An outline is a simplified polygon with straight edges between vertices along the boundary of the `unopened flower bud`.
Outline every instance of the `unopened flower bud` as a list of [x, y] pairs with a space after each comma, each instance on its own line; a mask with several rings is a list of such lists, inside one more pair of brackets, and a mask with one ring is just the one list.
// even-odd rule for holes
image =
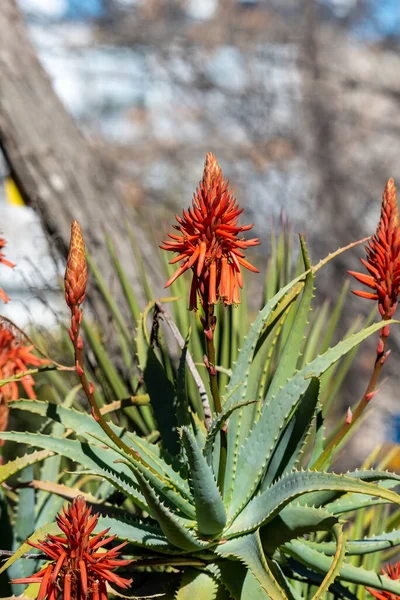
[[349, 407], [347, 410], [346, 416], [346, 420], [345, 421], [347, 425], [350, 425], [352, 422], [353, 416], [351, 408]]
[[371, 402], [369, 401], [376, 395], [379, 390], [380, 389], [377, 389], [373, 391], [367, 394], [366, 394], [365, 398], [367, 402]]
[[76, 362], [76, 366], [75, 364], [76, 370], [77, 372], [80, 377], [84, 374], [83, 368], [81, 366], [77, 360]]
[[87, 266], [85, 254], [85, 247], [82, 232], [78, 222], [74, 218], [71, 228], [71, 239], [65, 274], [65, 295], [68, 306], [72, 309], [82, 303], [85, 297], [88, 274], [87, 276]]

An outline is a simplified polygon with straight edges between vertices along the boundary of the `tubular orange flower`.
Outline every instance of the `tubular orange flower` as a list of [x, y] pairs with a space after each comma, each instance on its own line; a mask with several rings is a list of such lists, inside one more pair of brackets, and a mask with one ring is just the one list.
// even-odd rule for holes
[[98, 514], [91, 515], [92, 509], [87, 506], [83, 496], [79, 496], [65, 509], [56, 518], [57, 523], [64, 536], [48, 534], [45, 540], [35, 543], [28, 540], [29, 545], [38, 549], [49, 557], [51, 561], [48, 565], [32, 576], [13, 580], [13, 583], [23, 584], [40, 583], [38, 600], [56, 600], [62, 592], [64, 600], [107, 600], [106, 580], [122, 588], [128, 588], [132, 580], [121, 577], [113, 572], [116, 567], [129, 565], [133, 560], [126, 560], [118, 559], [119, 551], [127, 542], [121, 544], [109, 550], [104, 550], [104, 546], [113, 541], [116, 535], [105, 537], [108, 529], [90, 537], [98, 522]]
[[193, 198], [192, 207], [183, 212], [183, 217], [176, 216], [179, 225], [173, 226], [181, 235], [169, 234], [170, 240], [163, 242], [162, 249], [179, 254], [169, 262], [173, 264], [181, 262], [179, 267], [168, 281], [165, 287], [169, 287], [181, 274], [192, 268], [193, 276], [190, 297], [190, 309], [197, 310], [197, 295], [199, 294], [203, 308], [210, 304], [215, 305], [220, 298], [226, 305], [240, 303], [240, 289], [243, 285], [241, 267], [257, 273], [258, 269], [245, 260], [242, 250], [260, 243], [258, 238], [246, 240], [238, 235], [251, 229], [253, 225], [238, 225], [238, 218], [242, 211], [233, 197], [215, 157], [210, 151], [206, 156], [203, 178]]
[[[385, 575], [394, 580], [400, 579], [400, 562], [398, 562], [394, 565], [389, 564], [381, 570], [382, 574]], [[400, 600], [400, 596], [396, 594], [388, 592], [375, 590], [368, 588], [367, 589], [373, 596], [379, 600]]]
[[376, 233], [371, 239], [366, 249], [367, 253], [367, 260], [360, 259], [370, 274], [357, 273], [359, 272], [349, 271], [358, 281], [371, 288], [373, 292], [361, 291], [353, 291], [354, 294], [367, 299], [377, 300], [380, 313], [383, 319], [387, 320], [391, 318], [395, 312], [400, 291], [400, 228], [396, 189], [393, 179], [388, 179], [383, 195], [381, 215]]
[[[48, 363], [47, 359], [42, 359], [36, 356], [32, 353], [33, 345], [26, 345], [24, 340], [18, 338], [16, 334], [12, 331], [11, 327], [0, 321], [0, 379], [6, 379], [23, 372], [29, 369], [29, 367], [37, 367]], [[5, 385], [0, 388], [0, 398], [5, 398], [6, 401], [16, 400], [19, 396], [17, 382], [12, 382]], [[35, 382], [30, 374], [20, 379], [26, 393], [30, 399], [36, 398], [33, 388]]]
[[73, 310], [82, 303], [85, 297], [87, 281], [88, 277], [87, 272], [87, 266], [85, 254], [85, 246], [81, 229], [78, 221], [74, 218], [71, 228], [71, 239], [65, 274], [65, 295], [68, 306]]
[[[0, 263], [5, 265], [6, 266], [13, 268], [15, 267], [15, 264], [5, 259], [5, 256], [2, 250], [5, 246], [6, 245], [6, 241], [1, 237], [0, 238]], [[2, 288], [0, 288], [0, 299], [5, 303], [6, 303], [10, 300]]]

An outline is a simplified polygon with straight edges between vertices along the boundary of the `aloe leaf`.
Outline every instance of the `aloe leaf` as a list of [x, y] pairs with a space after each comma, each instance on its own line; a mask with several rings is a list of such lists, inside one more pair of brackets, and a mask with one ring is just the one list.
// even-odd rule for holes
[[308, 317], [313, 296], [315, 275], [311, 269], [311, 265], [307, 249], [304, 238], [300, 235], [301, 250], [303, 256], [305, 271], [308, 271], [306, 277], [301, 298], [296, 313], [295, 319], [280, 357], [278, 365], [268, 391], [268, 397], [271, 398], [275, 396], [278, 391], [286, 382], [291, 377], [295, 371], [308, 322]]
[[118, 470], [110, 466], [110, 460], [112, 456], [112, 451], [90, 444], [63, 438], [57, 438], [50, 436], [40, 434], [11, 432], [0, 432], [0, 439], [8, 440], [33, 446], [45, 448], [63, 456], [104, 477], [112, 481], [115, 486], [131, 498], [139, 506], [145, 510], [147, 509], [146, 503], [135, 482], [132, 481], [132, 476], [129, 468], [124, 465], [118, 465]]
[[163, 366], [156, 355], [154, 350], [147, 341], [145, 330], [145, 313], [143, 313], [140, 318], [137, 330], [137, 343], [139, 366], [142, 371], [147, 391], [150, 397], [154, 415], [158, 429], [161, 433], [164, 446], [172, 455], [178, 455], [180, 448], [177, 430], [178, 425], [175, 411], [176, 401], [176, 392], [172, 383], [169, 379]]
[[187, 568], [184, 572], [178, 589], [174, 597], [174, 600], [217, 600], [218, 584], [214, 578], [208, 574], [192, 568]]
[[177, 375], [176, 388], [176, 409], [177, 421], [179, 426], [190, 425], [189, 410], [189, 405], [186, 390], [186, 360], [190, 336], [190, 332], [185, 340], [185, 344], [181, 353]]
[[234, 559], [241, 561], [250, 571], [270, 598], [273, 600], [286, 600], [286, 596], [276, 580], [265, 558], [258, 533], [243, 536], [229, 540], [219, 545], [215, 548], [215, 552], [222, 557]]
[[101, 515], [95, 530], [96, 533], [109, 527], [113, 535], [117, 536], [118, 540], [125, 541], [141, 548], [146, 548], [152, 551], [169, 554], [176, 554], [180, 552], [175, 546], [171, 546], [161, 529], [156, 523], [150, 523], [129, 517], [125, 512], [125, 516], [119, 515], [118, 517]]
[[158, 522], [165, 536], [170, 543], [178, 548], [188, 551], [193, 551], [203, 548], [204, 544], [199, 541], [185, 526], [184, 521], [179, 517], [171, 512], [168, 507], [164, 505], [150, 484], [136, 468], [132, 467], [138, 482], [146, 499], [152, 515]]
[[312, 600], [320, 600], [329, 589], [330, 585], [334, 582], [339, 573], [344, 561], [346, 551], [345, 542], [345, 538], [343, 532], [343, 526], [336, 523], [332, 529], [332, 532], [336, 540], [336, 550], [330, 567], [320, 586], [312, 598]]
[[189, 462], [193, 492], [196, 509], [196, 517], [199, 534], [214, 535], [220, 532], [224, 527], [226, 523], [226, 514], [224, 505], [213, 474], [212, 468], [208, 464], [196, 441], [191, 435], [187, 427], [182, 427], [182, 440], [187, 456]]
[[[29, 538], [29, 540], [36, 543], [40, 540], [45, 538], [47, 534], [56, 534], [60, 532], [59, 528], [57, 523], [47, 523], [41, 528], [35, 531]], [[28, 552], [33, 549], [25, 540], [15, 551], [13, 555], [6, 560], [0, 567], [0, 574], [6, 570], [18, 560], [24, 553]]]
[[313, 471], [293, 471], [283, 477], [263, 492], [251, 500], [225, 533], [226, 537], [242, 534], [256, 529], [276, 516], [282, 508], [295, 499], [314, 490], [331, 491], [356, 492], [375, 496], [385, 499], [389, 502], [400, 504], [400, 496], [394, 492], [370, 483], [342, 475]]
[[[317, 506], [324, 506], [334, 514], [341, 512], [341, 505], [337, 507], [336, 503], [342, 500], [344, 505], [350, 505], [352, 499], [356, 498], [357, 494], [349, 494], [345, 495], [341, 492], [337, 490], [324, 490], [326, 491], [311, 492], [303, 496], [298, 502], [302, 504], [311, 504]], [[344, 473], [346, 477], [357, 479], [371, 483], [375, 483], [380, 486], [389, 489], [394, 487], [400, 483], [400, 475], [387, 471], [383, 471], [372, 469], [366, 470], [357, 470]], [[373, 502], [374, 500], [369, 499], [364, 496], [364, 499], [368, 502]], [[360, 506], [365, 506], [362, 502]]]
[[327, 510], [310, 506], [305, 507], [297, 504], [290, 504], [279, 512], [275, 518], [260, 529], [260, 537], [264, 550], [267, 554], [272, 556], [276, 549], [286, 542], [304, 535], [324, 531], [331, 531], [335, 524], [338, 523], [338, 519]]
[[0, 483], [2, 483], [12, 476], [18, 473], [22, 470], [29, 465], [32, 465], [42, 461], [49, 457], [53, 456], [54, 452], [47, 450], [41, 450], [28, 453], [24, 455], [6, 463], [0, 466]]
[[[36, 497], [36, 513], [37, 517], [36, 526], [41, 527], [45, 522], [49, 522], [57, 513], [60, 507], [60, 500], [51, 494], [41, 491], [39, 491]], [[45, 460], [41, 470], [41, 479], [47, 481], [55, 481], [60, 474], [61, 458], [59, 454]], [[71, 408], [75, 401], [78, 393], [81, 388], [81, 383], [72, 388], [66, 396], [62, 404], [63, 408]], [[61, 423], [54, 422], [52, 428], [52, 434], [56, 437], [62, 437], [66, 427]]]
[[263, 491], [276, 479], [291, 470], [297, 463], [310, 428], [315, 412], [318, 401], [319, 390], [320, 386], [318, 378], [312, 378], [309, 386], [304, 394], [301, 398], [293, 415], [290, 419], [278, 442], [276, 444], [272, 455], [268, 465], [268, 469], [261, 486], [261, 491]]
[[[252, 496], [267, 468], [270, 453], [265, 451], [272, 446], [280, 434], [282, 426], [290, 413], [296, 406], [310, 384], [310, 378], [319, 377], [345, 354], [381, 328], [381, 323], [376, 323], [339, 343], [333, 348], [316, 358], [293, 376], [278, 392], [273, 399], [268, 394], [260, 417], [242, 447], [238, 452], [236, 472], [240, 474], [235, 484], [232, 500], [229, 510], [229, 516], [236, 514]], [[228, 436], [228, 450], [229, 448], [229, 434]]]
[[[228, 407], [247, 400], [247, 389], [251, 367], [259, 337], [265, 328], [279, 302], [290, 292], [293, 299], [299, 294], [304, 284], [304, 273], [283, 288], [272, 298], [268, 302], [258, 315], [251, 327], [245, 339], [233, 369], [232, 374], [227, 390], [227, 394], [231, 393], [242, 381], [244, 386], [231, 395]], [[224, 501], [229, 502], [231, 497], [236, 469], [237, 452], [248, 433], [252, 414], [250, 409], [243, 408], [232, 415], [228, 437], [227, 458], [224, 491]], [[283, 313], [291, 299], [286, 298], [286, 302], [282, 309]], [[249, 411], [247, 415], [242, 414], [245, 410]], [[278, 316], [274, 314], [275, 319]]]
[[[50, 403], [35, 400], [31, 401], [20, 401], [10, 404], [10, 408], [32, 412], [52, 419], [57, 423], [61, 423], [66, 427], [73, 430], [76, 435], [83, 436], [91, 442], [93, 437], [105, 438], [105, 434], [93, 417], [86, 413], [82, 413], [70, 408]], [[170, 466], [159, 456], [159, 450], [157, 446], [150, 444], [132, 432], [124, 434], [122, 429], [110, 423], [111, 427], [121, 440], [139, 454], [150, 469], [154, 471], [163, 479], [167, 478], [177, 489], [184, 498], [190, 498], [190, 491], [188, 483]], [[114, 459], [119, 459], [116, 448], [113, 446]], [[109, 439], [104, 439], [104, 444], [109, 443]], [[157, 484], [156, 479], [153, 483]], [[108, 460], [110, 461], [111, 455]]]
[[222, 582], [234, 600], [270, 600], [270, 596], [265, 591], [251, 572], [251, 571], [238, 561], [224, 560], [212, 565], [207, 566], [211, 570], [217, 569]]
[[[383, 575], [358, 567], [344, 563], [340, 568], [339, 577], [341, 582], [345, 581], [363, 586], [367, 586], [375, 589], [387, 591], [399, 595], [400, 593], [400, 581], [391, 579]], [[327, 573], [331, 565], [331, 558], [321, 552], [309, 547], [306, 543], [294, 540], [285, 544], [284, 551], [303, 564], [315, 571], [322, 573]]]
[[[346, 553], [348, 556], [363, 555], [377, 552], [396, 547], [400, 545], [400, 530], [396, 530], [365, 538], [361, 540], [351, 540], [346, 543]], [[312, 542], [308, 541], [307, 545], [329, 556], [333, 555], [335, 551], [334, 544], [331, 542]]]

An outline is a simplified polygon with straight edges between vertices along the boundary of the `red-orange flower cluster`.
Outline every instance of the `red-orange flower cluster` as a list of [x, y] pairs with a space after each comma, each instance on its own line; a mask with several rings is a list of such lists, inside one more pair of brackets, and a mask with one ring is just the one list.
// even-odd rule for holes
[[[5, 265], [6, 266], [13, 268], [15, 267], [15, 264], [11, 262], [6, 259], [4, 254], [3, 251], [2, 251], [6, 244], [6, 242], [1, 236], [0, 239], [0, 263]], [[0, 299], [5, 303], [6, 303], [10, 300], [2, 288], [0, 288]]]
[[243, 287], [241, 266], [255, 273], [259, 271], [245, 259], [242, 250], [260, 243], [258, 237], [246, 241], [240, 234], [251, 229], [253, 225], [238, 225], [238, 218], [242, 211], [233, 197], [216, 159], [212, 153], [207, 153], [203, 177], [194, 195], [191, 208], [183, 212], [183, 217], [176, 216], [179, 225], [173, 226], [181, 235], [168, 234], [172, 241], [164, 241], [161, 248], [179, 254], [169, 262], [173, 264], [184, 261], [168, 281], [165, 287], [169, 286], [185, 271], [192, 269], [193, 275], [190, 297], [190, 309], [197, 310], [197, 294], [199, 294], [202, 306], [213, 305], [220, 299], [226, 304], [240, 304], [240, 293], [239, 288]]
[[[49, 362], [36, 356], [32, 352], [33, 346], [26, 344], [24, 340], [19, 339], [12, 330], [6, 323], [0, 321], [0, 379], [6, 379], [28, 370], [31, 367], [38, 367]], [[0, 387], [0, 399], [4, 397], [7, 401], [16, 400], [19, 396], [17, 382], [12, 382]], [[27, 395], [31, 399], [36, 398], [33, 388], [35, 382], [30, 374], [22, 378], [21, 381]]]
[[[398, 562], [394, 565], [388, 564], [386, 568], [382, 568], [382, 574], [386, 575], [394, 580], [400, 580], [400, 562]], [[400, 600], [400, 596], [396, 594], [388, 592], [374, 590], [370, 588], [367, 588], [370, 593], [379, 600]]]
[[381, 215], [376, 233], [371, 239], [366, 249], [367, 253], [367, 260], [360, 259], [370, 274], [357, 273], [359, 272], [349, 271], [357, 280], [371, 288], [373, 292], [361, 291], [352, 291], [359, 296], [377, 301], [381, 317], [386, 320], [391, 318], [395, 312], [400, 291], [400, 229], [399, 216], [395, 185], [393, 179], [389, 179], [385, 187], [382, 204]]
[[13, 583], [25, 584], [40, 583], [38, 600], [56, 600], [62, 594], [63, 600], [107, 600], [106, 581], [111, 582], [122, 588], [128, 588], [132, 580], [121, 577], [112, 572], [116, 567], [129, 565], [133, 560], [126, 560], [118, 559], [119, 551], [127, 542], [121, 544], [109, 550], [104, 550], [104, 546], [113, 541], [116, 536], [104, 537], [110, 528], [90, 537], [98, 522], [98, 514], [91, 515], [92, 509], [86, 505], [86, 500], [81, 496], [77, 496], [70, 506], [56, 517], [57, 524], [65, 536], [48, 534], [45, 540], [38, 543], [34, 543], [28, 540], [29, 545], [38, 549], [50, 558], [51, 562], [37, 573], [27, 578], [15, 579]]

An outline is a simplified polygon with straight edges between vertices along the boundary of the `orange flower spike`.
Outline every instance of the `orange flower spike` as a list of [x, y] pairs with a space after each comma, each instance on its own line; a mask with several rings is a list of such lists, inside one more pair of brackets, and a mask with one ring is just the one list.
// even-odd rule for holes
[[347, 271], [361, 283], [371, 288], [372, 292], [355, 290], [354, 294], [367, 299], [378, 300], [378, 305], [382, 318], [386, 320], [390, 319], [395, 312], [400, 291], [400, 226], [396, 190], [394, 179], [389, 179], [385, 187], [382, 201], [381, 216], [376, 233], [370, 240], [366, 248], [367, 254], [367, 260], [361, 259], [369, 274]]
[[133, 560], [118, 559], [118, 551], [125, 546], [125, 542], [114, 548], [100, 552], [96, 552], [97, 548], [103, 547], [114, 540], [116, 536], [100, 539], [107, 533], [107, 529], [96, 535], [90, 537], [98, 522], [98, 514], [91, 515], [92, 509], [86, 505], [86, 500], [80, 495], [55, 518], [60, 530], [65, 534], [65, 538], [49, 534], [44, 540], [37, 543], [27, 542], [33, 547], [38, 549], [49, 557], [51, 561], [47, 567], [27, 578], [16, 579], [12, 582], [23, 584], [40, 583], [39, 596], [42, 600], [54, 600], [59, 597], [61, 592], [64, 600], [70, 600], [78, 598], [92, 600], [98, 599], [107, 600], [106, 581], [111, 582], [126, 590], [130, 585], [132, 580], [124, 578], [112, 572], [116, 567], [129, 565]]
[[243, 209], [239, 209], [213, 153], [207, 153], [202, 181], [194, 195], [191, 208], [183, 212], [182, 217], [176, 217], [178, 225], [173, 226], [181, 235], [169, 234], [170, 240], [164, 241], [161, 248], [178, 254], [169, 262], [173, 264], [181, 262], [179, 267], [168, 280], [165, 287], [169, 287], [175, 280], [187, 270], [192, 269], [193, 275], [190, 297], [190, 310], [197, 310], [197, 296], [199, 295], [202, 306], [215, 305], [220, 299], [226, 304], [235, 304], [240, 302], [239, 288], [243, 285], [241, 266], [253, 272], [259, 271], [244, 259], [244, 255], [241, 251], [260, 243], [258, 238], [247, 240], [239, 235], [251, 229], [253, 225], [240, 226], [236, 223]]
[[78, 221], [74, 219], [71, 228], [71, 239], [65, 274], [65, 295], [67, 304], [72, 310], [84, 301], [88, 276], [87, 271], [87, 266], [85, 254], [85, 245], [81, 229]]
[[[382, 574], [388, 577], [393, 580], [400, 580], [400, 561], [393, 565], [390, 564], [381, 570]], [[373, 596], [379, 600], [400, 600], [400, 596], [396, 594], [389, 592], [384, 591], [380, 591], [369, 588], [367, 589]]]

